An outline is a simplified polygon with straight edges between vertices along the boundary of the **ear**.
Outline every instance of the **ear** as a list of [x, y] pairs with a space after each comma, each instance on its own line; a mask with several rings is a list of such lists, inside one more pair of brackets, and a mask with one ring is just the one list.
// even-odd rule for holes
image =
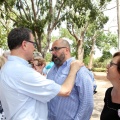
[[21, 45], [22, 49], [25, 50], [27, 49], [27, 42], [25, 41], [23, 41]]

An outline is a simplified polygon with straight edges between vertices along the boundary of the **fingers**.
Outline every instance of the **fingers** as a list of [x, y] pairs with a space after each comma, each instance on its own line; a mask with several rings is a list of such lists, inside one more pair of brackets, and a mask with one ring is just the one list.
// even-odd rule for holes
[[78, 60], [73, 60], [75, 61], [71, 62], [71, 69], [77, 71], [83, 66], [84, 66], [84, 63]]

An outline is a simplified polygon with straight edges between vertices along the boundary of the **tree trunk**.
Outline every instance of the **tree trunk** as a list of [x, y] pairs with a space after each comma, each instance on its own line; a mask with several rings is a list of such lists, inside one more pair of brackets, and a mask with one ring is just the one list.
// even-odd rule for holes
[[120, 1], [118, 0], [116, 0], [117, 8], [117, 17], [118, 29], [118, 50], [120, 50]]
[[96, 37], [96, 33], [95, 33], [92, 39], [92, 46], [90, 54], [90, 59], [88, 67], [90, 69], [92, 69], [93, 59], [93, 57], [95, 49], [95, 45]]
[[77, 43], [78, 49], [78, 53], [77, 57], [78, 55], [78, 61], [79, 59], [82, 63], [83, 61], [84, 50], [83, 47], [83, 41], [82, 40], [78, 40], [78, 45]]

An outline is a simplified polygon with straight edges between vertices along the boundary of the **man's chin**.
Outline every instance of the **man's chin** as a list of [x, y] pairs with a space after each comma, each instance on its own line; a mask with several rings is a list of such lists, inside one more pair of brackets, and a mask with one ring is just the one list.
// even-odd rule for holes
[[57, 58], [54, 58], [53, 61], [54, 62], [58, 60]]
[[53, 60], [57, 60], [57, 57], [54, 57]]
[[33, 57], [31, 59], [30, 57], [28, 61], [33, 61]]

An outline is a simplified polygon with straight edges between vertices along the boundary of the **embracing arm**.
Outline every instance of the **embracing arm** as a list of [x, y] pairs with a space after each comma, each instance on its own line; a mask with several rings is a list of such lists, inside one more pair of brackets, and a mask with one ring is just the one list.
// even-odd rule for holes
[[77, 81], [76, 85], [78, 90], [79, 96], [79, 100], [80, 104], [79, 102], [79, 107], [74, 120], [90, 120], [91, 114], [92, 116], [93, 106], [93, 88], [92, 79], [90, 75], [85, 71], [81, 71], [77, 76]]
[[81, 68], [84, 64], [77, 60], [73, 61], [71, 64], [70, 71], [67, 78], [66, 79], [62, 85], [61, 88], [60, 92], [57, 94], [60, 96], [69, 96], [69, 94], [70, 94], [72, 89], [74, 85], [75, 80], [77, 71]]

